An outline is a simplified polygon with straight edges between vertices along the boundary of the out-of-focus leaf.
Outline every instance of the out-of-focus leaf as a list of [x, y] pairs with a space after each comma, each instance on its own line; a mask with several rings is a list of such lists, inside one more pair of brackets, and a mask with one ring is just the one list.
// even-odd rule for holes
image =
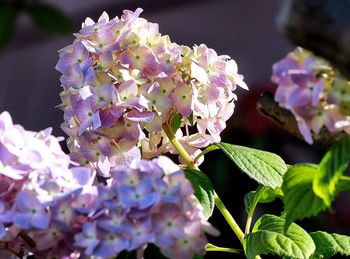
[[15, 29], [15, 24], [17, 16], [17, 13], [14, 7], [9, 4], [3, 3], [1, 4], [0, 5], [0, 50], [4, 48], [12, 37], [13, 34]]
[[50, 5], [42, 3], [36, 3], [28, 6], [27, 10], [29, 15], [36, 24], [41, 28], [50, 32], [61, 34], [65, 34], [73, 32], [73, 27], [70, 19], [58, 9]]
[[336, 186], [341, 176], [344, 174], [349, 162], [350, 158], [350, 136], [346, 136], [334, 145], [325, 155], [320, 163], [319, 168], [319, 173], [315, 175], [313, 182], [313, 190], [319, 197], [323, 199], [326, 205], [329, 206], [333, 200], [336, 193]]
[[348, 176], [342, 176], [338, 179], [340, 180], [337, 182], [335, 193], [336, 191], [335, 195], [336, 197], [339, 193], [343, 192], [348, 191], [350, 191], [350, 177]]

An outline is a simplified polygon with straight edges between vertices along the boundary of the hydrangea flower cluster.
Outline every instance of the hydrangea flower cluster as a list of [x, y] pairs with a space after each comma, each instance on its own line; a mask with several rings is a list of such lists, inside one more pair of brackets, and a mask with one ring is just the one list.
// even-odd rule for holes
[[74, 160], [95, 167], [101, 176], [109, 176], [110, 169], [121, 164], [128, 164], [132, 159], [140, 156], [149, 159], [167, 152], [176, 153], [161, 126], [165, 123], [171, 124], [176, 116], [178, 125], [174, 129], [177, 137], [190, 155], [194, 156], [210, 143], [220, 141], [220, 134], [226, 126], [226, 121], [233, 113], [236, 97], [233, 92], [237, 85], [247, 89], [242, 76], [237, 73], [237, 64], [228, 56], [220, 56], [213, 50], [202, 44], [191, 48], [171, 42], [167, 35], [160, 35], [157, 25], [139, 17], [143, 9], [138, 9], [134, 12], [126, 10], [120, 18], [109, 19], [105, 11], [97, 21], [87, 18], [72, 44], [59, 51], [60, 59], [55, 68], [62, 73], [61, 82], [64, 90], [61, 94], [62, 103], [60, 107], [64, 110], [64, 122], [61, 128], [70, 136], [68, 144]]
[[[140, 254], [147, 244], [152, 243], [158, 246], [163, 254], [171, 258], [191, 258], [196, 254], [203, 254], [206, 242], [205, 231], [215, 235], [218, 232], [205, 221], [201, 206], [195, 203], [192, 186], [185, 176], [182, 170], [168, 158], [161, 156], [150, 161], [144, 160], [133, 160], [129, 166], [123, 166], [115, 167], [111, 172], [111, 176], [106, 187], [101, 185], [97, 187], [94, 197], [89, 196], [89, 214], [85, 214], [86, 218], [79, 233], [75, 234], [75, 246], [81, 248], [87, 256], [93, 255], [98, 257], [107, 258], [116, 254], [123, 250], [132, 250], [139, 249]], [[77, 211], [80, 215], [85, 212]]]
[[195, 200], [193, 188], [181, 169], [168, 158], [160, 157], [150, 161], [135, 159], [127, 166], [118, 166], [114, 167], [106, 184], [92, 185], [96, 175], [89, 168], [83, 167], [69, 168], [70, 162], [69, 156], [64, 154], [58, 143], [58, 139], [52, 136], [49, 129], [37, 133], [24, 130], [21, 126], [13, 124], [10, 115], [4, 111], [0, 116], [0, 242], [8, 247], [24, 247], [35, 254], [35, 258], [106, 258], [114, 256], [125, 249], [129, 251], [138, 249], [141, 254], [147, 244], [152, 243], [158, 246], [163, 254], [171, 258], [191, 258], [195, 254], [203, 254], [206, 242], [205, 232], [218, 233], [205, 219], [202, 208]]
[[298, 47], [285, 58], [273, 65], [273, 72], [272, 79], [278, 86], [275, 95], [275, 100], [283, 107], [291, 111], [295, 117], [300, 131], [306, 142], [312, 145], [313, 141], [312, 134], [318, 135], [322, 127], [326, 127], [330, 133], [344, 131], [350, 135], [350, 83], [339, 75], [325, 60], [314, 56], [310, 52]]
[[22, 243], [18, 236], [22, 230], [36, 229], [45, 231], [49, 228], [51, 219], [50, 214], [47, 208], [63, 196], [84, 186], [91, 184], [94, 177], [94, 173], [89, 168], [77, 167], [69, 169], [70, 159], [61, 149], [59, 143], [61, 139], [51, 136], [51, 128], [38, 132], [25, 131], [20, 125], [14, 125], [8, 112], [4, 112], [0, 114], [0, 242], [6, 242], [12, 246], [17, 246]]

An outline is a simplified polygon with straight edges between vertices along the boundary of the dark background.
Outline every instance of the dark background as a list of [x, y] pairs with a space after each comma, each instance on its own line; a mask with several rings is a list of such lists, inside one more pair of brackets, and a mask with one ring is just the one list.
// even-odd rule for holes
[[[268, 90], [272, 91], [275, 87], [270, 82], [272, 64], [286, 55], [293, 47], [277, 32], [275, 21], [280, 5], [278, 0], [261, 1], [257, 0], [206, 0], [199, 1], [191, 0], [117, 0], [51, 0], [46, 2], [62, 10], [73, 22], [74, 31], [78, 31], [83, 20], [88, 16], [96, 20], [104, 10], [112, 17], [121, 15], [123, 9], [134, 9], [141, 6], [144, 10], [141, 16], [153, 22], [159, 23], [161, 34], [169, 34], [172, 41], [190, 46], [203, 43], [220, 53], [229, 55], [238, 62], [239, 72], [245, 76], [245, 81], [251, 89], [248, 93], [243, 90], [237, 90], [236, 111], [223, 135], [223, 141], [259, 148], [278, 153], [289, 164], [300, 162], [318, 162], [325, 151], [325, 147], [312, 147], [280, 130], [259, 115], [255, 110], [256, 99], [260, 92]], [[13, 37], [0, 54], [0, 111], [6, 110], [11, 113], [15, 122], [23, 125], [26, 129], [39, 130], [51, 126], [56, 136], [65, 134], [59, 128], [63, 113], [54, 107], [60, 103], [59, 94], [61, 90], [59, 79], [60, 74], [53, 69], [58, 59], [57, 50], [73, 42], [73, 35], [59, 36], [43, 31], [35, 25], [25, 13], [21, 13], [17, 20]], [[217, 150], [206, 155], [206, 161], [201, 165], [201, 169], [210, 176], [217, 191], [243, 229], [246, 217], [243, 200], [245, 193], [254, 189], [258, 186], [241, 172]], [[327, 230], [346, 234], [350, 234], [349, 223], [349, 194], [342, 194], [332, 207], [333, 212], [326, 212], [315, 218], [299, 223], [309, 230]], [[222, 232], [220, 238], [211, 238], [209, 241], [217, 245], [236, 248], [240, 247], [239, 242], [216, 210], [210, 221]], [[281, 202], [278, 201], [268, 205], [258, 205], [257, 214], [265, 212], [279, 214], [282, 210]], [[222, 253], [208, 253], [204, 258], [244, 258], [243, 255], [236, 256]], [[146, 258], [155, 258], [154, 254], [148, 254]]]
[[[161, 33], [170, 35], [172, 41], [190, 46], [203, 43], [216, 50], [220, 54], [226, 54], [235, 59], [239, 66], [239, 72], [244, 75], [248, 84], [254, 89], [254, 84], [269, 82], [272, 63], [284, 56], [291, 48], [288, 44], [277, 32], [275, 28], [275, 19], [279, 6], [279, 0], [271, 0], [263, 3], [257, 0], [222, 0], [218, 1], [172, 0], [74, 0], [51, 0], [46, 2], [58, 7], [73, 21], [74, 31], [78, 31], [84, 19], [88, 16], [96, 20], [105, 9], [111, 17], [121, 14], [123, 9], [135, 10], [138, 6], [144, 9], [142, 16], [150, 21], [159, 23]], [[38, 130], [49, 126], [53, 126], [55, 135], [62, 134], [59, 128], [62, 118], [62, 112], [54, 107], [61, 102], [58, 95], [61, 90], [59, 80], [59, 73], [53, 69], [58, 59], [57, 50], [72, 43], [74, 38], [72, 34], [65, 36], [59, 36], [43, 31], [34, 24], [26, 13], [21, 13], [18, 18], [13, 39], [9, 43], [0, 56], [0, 110], [8, 110], [13, 116], [15, 121], [24, 125], [29, 129]], [[239, 91], [238, 96], [242, 95], [244, 91]], [[244, 104], [237, 102], [238, 106]]]

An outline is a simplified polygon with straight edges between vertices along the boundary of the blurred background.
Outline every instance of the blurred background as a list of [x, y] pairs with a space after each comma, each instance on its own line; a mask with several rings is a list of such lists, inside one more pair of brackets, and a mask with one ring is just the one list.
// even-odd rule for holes
[[[57, 50], [71, 44], [74, 38], [72, 33], [79, 31], [81, 24], [88, 16], [96, 20], [104, 10], [112, 17], [121, 15], [124, 9], [135, 10], [138, 6], [144, 9], [142, 16], [150, 21], [159, 23], [161, 33], [170, 35], [172, 41], [190, 46], [203, 43], [214, 49], [220, 54], [226, 54], [235, 59], [239, 67], [239, 72], [245, 76], [245, 80], [253, 92], [257, 85], [264, 88], [269, 82], [272, 63], [283, 57], [292, 48], [276, 31], [275, 20], [280, 4], [280, 0], [271, 0], [267, 3], [261, 3], [255, 0], [222, 0], [218, 1], [210, 0], [205, 1], [187, 0], [137, 0], [45, 0], [38, 6], [38, 1], [32, 0], [9, 0], [8, 2], [15, 3], [14, 22], [9, 8], [4, 8], [0, 14], [5, 18], [0, 18], [1, 27], [9, 31], [2, 37], [4, 44], [0, 57], [0, 74], [1, 78], [0, 99], [0, 109], [9, 111], [17, 122], [30, 129], [37, 130], [52, 126], [56, 135], [62, 134], [59, 128], [62, 118], [62, 112], [54, 107], [60, 103], [59, 94], [61, 90], [59, 79], [59, 72], [55, 71], [54, 67], [58, 60]], [[244, 91], [238, 91], [238, 97], [245, 95]], [[254, 111], [254, 102], [249, 105]], [[6, 0], [0, 0], [4, 7]], [[237, 106], [245, 106], [239, 101]], [[9, 29], [13, 21], [13, 29]]]
[[[23, 125], [26, 129], [39, 130], [51, 126], [56, 136], [65, 134], [60, 130], [63, 113], [56, 107], [60, 102], [59, 93], [61, 89], [59, 79], [60, 74], [54, 69], [58, 59], [57, 50], [71, 44], [74, 38], [72, 33], [79, 31], [82, 21], [88, 16], [96, 20], [104, 10], [112, 17], [121, 15], [123, 9], [135, 10], [138, 6], [145, 9], [141, 16], [153, 22], [160, 23], [160, 33], [170, 35], [171, 40], [179, 44], [191, 45], [204, 43], [209, 47], [213, 48], [220, 54], [230, 55], [238, 63], [239, 73], [243, 74], [251, 91], [237, 90], [238, 99], [235, 113], [224, 132], [223, 141], [258, 148], [278, 153], [288, 164], [303, 162], [319, 162], [326, 149], [322, 147], [311, 147], [282, 131], [257, 113], [255, 106], [258, 95], [263, 91], [274, 91], [274, 87], [270, 81], [271, 69], [272, 64], [282, 58], [293, 48], [277, 31], [275, 21], [281, 4], [279, 0], [260, 1], [256, 0], [142, 0], [48, 0], [40, 2], [35, 0], [0, 0], [0, 111], [10, 111], [15, 122]], [[258, 186], [246, 176], [239, 172], [230, 161], [214, 151], [208, 154], [201, 169], [210, 176], [217, 191], [242, 227], [246, 218], [243, 200], [245, 193], [254, 189]], [[324, 212], [321, 216], [299, 223], [309, 230], [320, 230], [327, 229], [331, 232], [336, 231], [349, 234], [349, 217], [350, 205], [345, 204], [350, 198], [344, 193], [333, 206], [333, 212]], [[217, 211], [210, 221], [222, 232], [221, 237], [209, 240], [216, 245], [237, 248], [239, 243]], [[268, 211], [277, 214], [282, 212], [282, 204], [278, 201], [268, 205], [258, 206], [257, 214]], [[239, 256], [221, 253], [208, 253], [204, 258], [243, 258], [243, 254]], [[155, 252], [150, 251], [145, 258], [157, 258]]]

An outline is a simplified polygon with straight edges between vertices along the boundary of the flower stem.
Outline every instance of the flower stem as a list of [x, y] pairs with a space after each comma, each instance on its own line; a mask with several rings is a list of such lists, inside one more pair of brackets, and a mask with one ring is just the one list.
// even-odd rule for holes
[[22, 238], [26, 243], [27, 244], [32, 248], [36, 247], [36, 243], [27, 233], [22, 230], [21, 230], [18, 235], [18, 236]]
[[178, 151], [180, 156], [184, 159], [185, 163], [187, 164], [189, 168], [194, 169], [198, 169], [193, 162], [191, 158], [187, 152], [183, 147], [180, 142], [176, 139], [176, 137], [173, 132], [169, 124], [165, 123], [163, 125], [163, 129], [169, 139], [169, 140], [177, 151]]
[[260, 186], [259, 186], [256, 192], [257, 198], [255, 198], [253, 203], [251, 205], [248, 212], [245, 229], [245, 233], [246, 235], [250, 233], [250, 229], [252, 221], [254, 215], [255, 209], [259, 201], [265, 192], [267, 190]]
[[205, 248], [206, 251], [211, 251], [224, 252], [240, 254], [242, 251], [241, 249], [237, 249], [231, 248], [221, 247], [208, 243]]
[[246, 221], [245, 232], [245, 234], [249, 234], [250, 230], [251, 222], [252, 224], [253, 215], [249, 215], [249, 213]]
[[215, 191], [214, 193], [214, 197], [215, 203], [217, 207], [228, 223], [233, 231], [236, 235], [243, 246], [245, 245], [244, 238], [244, 234], [243, 232], [238, 225], [219, 197]]
[[[244, 246], [244, 234], [226, 207], [221, 200], [216, 192], [214, 190], [214, 197], [215, 203], [217, 207], [228, 223], [233, 231], [236, 235], [243, 246]], [[168, 136], [169, 140], [182, 158], [183, 158], [189, 168], [198, 170], [200, 169], [196, 166], [187, 152], [176, 138], [171, 128], [168, 123], [164, 123], [163, 125], [163, 129], [167, 136]]]

